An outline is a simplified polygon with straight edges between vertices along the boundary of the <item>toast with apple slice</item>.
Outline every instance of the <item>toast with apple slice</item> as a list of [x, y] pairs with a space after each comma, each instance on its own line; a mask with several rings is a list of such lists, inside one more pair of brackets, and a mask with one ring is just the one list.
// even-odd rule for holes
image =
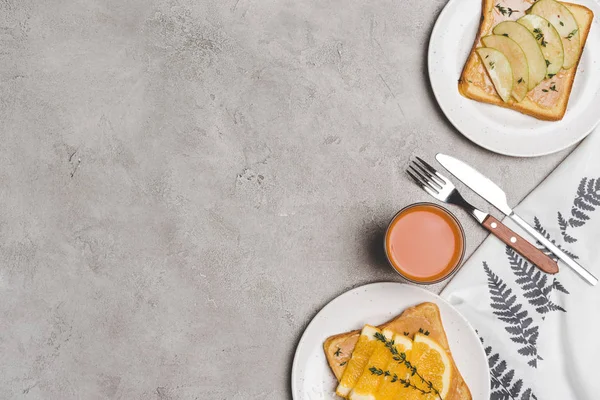
[[[453, 370], [449, 390], [444, 400], [471, 400], [472, 396], [468, 387], [456, 366], [452, 358], [447, 339], [443, 326], [439, 309], [435, 303], [426, 302], [406, 309], [400, 316], [378, 327], [378, 329], [387, 330], [412, 337], [420, 332], [424, 332], [441, 346], [450, 358]], [[361, 335], [361, 331], [357, 330], [332, 336], [326, 339], [323, 346], [328, 363], [337, 380], [341, 380], [348, 365], [355, 347]]]
[[[471, 52], [466, 62], [458, 83], [459, 92], [467, 98], [512, 109], [539, 119], [552, 121], [561, 120], [565, 114], [578, 66], [593, 19], [593, 11], [581, 5], [551, 0], [526, 1], [522, 0], [483, 0], [481, 23]], [[527, 62], [526, 67], [521, 63], [524, 58]], [[498, 51], [482, 51], [483, 48]]]

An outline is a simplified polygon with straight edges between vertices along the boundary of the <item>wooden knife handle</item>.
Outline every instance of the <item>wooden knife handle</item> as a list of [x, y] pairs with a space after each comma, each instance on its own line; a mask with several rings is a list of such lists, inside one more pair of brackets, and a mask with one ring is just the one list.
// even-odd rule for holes
[[545, 272], [550, 274], [554, 274], [558, 272], [558, 266], [557, 262], [553, 260], [532, 244], [511, 230], [491, 215], [488, 215], [483, 222], [483, 226], [507, 245], [514, 249], [518, 253], [540, 269]]

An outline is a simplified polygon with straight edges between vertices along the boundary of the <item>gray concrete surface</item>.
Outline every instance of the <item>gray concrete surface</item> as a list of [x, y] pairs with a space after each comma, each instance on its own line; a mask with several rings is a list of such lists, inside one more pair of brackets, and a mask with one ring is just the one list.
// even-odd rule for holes
[[[469, 160], [505, 187], [512, 201], [520, 200], [567, 155], [568, 151], [537, 159], [514, 159], [491, 154], [463, 139], [440, 113], [428, 85], [425, 56], [429, 33], [444, 1], [258, 0], [88, 0], [68, 1], [0, 0], [0, 206], [0, 398], [12, 399], [287, 399], [292, 355], [304, 327], [320, 307], [345, 290], [371, 281], [400, 280], [381, 260], [381, 234], [393, 212], [412, 202], [429, 200], [402, 172], [409, 157], [416, 153], [430, 158], [440, 149]], [[458, 211], [467, 231], [469, 254], [480, 243], [486, 233]]]

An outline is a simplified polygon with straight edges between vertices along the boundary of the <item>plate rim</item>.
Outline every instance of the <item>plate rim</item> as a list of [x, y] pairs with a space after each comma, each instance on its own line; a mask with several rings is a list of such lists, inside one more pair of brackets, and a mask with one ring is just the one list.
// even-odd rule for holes
[[[594, 124], [583, 131], [580, 135], [555, 149], [538, 152], [539, 151], [530, 151], [525, 153], [499, 149], [491, 145], [483, 143], [477, 140], [476, 136], [466, 133], [463, 128], [461, 130], [452, 115], [447, 109], [445, 104], [440, 100], [440, 95], [434, 84], [434, 79], [432, 75], [432, 52], [434, 51], [433, 42], [438, 30], [439, 30], [446, 13], [448, 13], [450, 9], [458, 0], [449, 0], [444, 6], [442, 10], [439, 14], [429, 37], [427, 55], [427, 65], [430, 84], [435, 98], [438, 105], [446, 117], [458, 132], [470, 141], [478, 146], [494, 153], [519, 158], [528, 158], [539, 157], [556, 153], [566, 149], [580, 142], [588, 136], [600, 123], [600, 114]], [[600, 5], [593, 1], [589, 1], [595, 5], [582, 4], [587, 7], [593, 8], [594, 16], [592, 22], [592, 28], [600, 15]], [[597, 91], [600, 92], [600, 86]]]
[[[299, 352], [306, 339], [306, 334], [309, 329], [315, 322], [320, 315], [325, 312], [327, 308], [342, 297], [350, 295], [356, 291], [369, 287], [383, 285], [391, 285], [403, 287], [408, 287], [425, 293], [432, 296], [454, 310], [466, 325], [471, 333], [478, 337], [475, 329], [463, 314], [458, 311], [451, 303], [435, 293], [421, 287], [414, 285], [399, 282], [387, 281], [377, 281], [358, 286], [350, 289], [338, 295], [329, 301], [315, 314], [303, 330], [302, 335], [296, 346], [294, 353], [294, 357], [290, 374], [292, 399], [297, 400], [295, 394], [297, 390], [297, 385], [294, 377], [297, 373], [298, 367]], [[485, 373], [487, 377], [487, 389], [488, 395], [491, 394], [490, 371], [487, 367]], [[487, 357], [482, 343], [478, 340], [478, 347], [480, 355], [485, 359], [487, 364]]]

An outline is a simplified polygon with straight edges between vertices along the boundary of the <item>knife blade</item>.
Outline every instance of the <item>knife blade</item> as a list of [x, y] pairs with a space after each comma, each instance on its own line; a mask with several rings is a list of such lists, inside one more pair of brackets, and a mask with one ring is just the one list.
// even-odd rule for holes
[[595, 276], [574, 260], [515, 213], [513, 209], [509, 206], [505, 192], [488, 178], [464, 162], [453, 157], [440, 153], [435, 156], [439, 163], [453, 175], [486, 201], [494, 206], [514, 221], [529, 234], [554, 254], [568, 266], [581, 276], [585, 280], [592, 285], [596, 285], [598, 280]]

